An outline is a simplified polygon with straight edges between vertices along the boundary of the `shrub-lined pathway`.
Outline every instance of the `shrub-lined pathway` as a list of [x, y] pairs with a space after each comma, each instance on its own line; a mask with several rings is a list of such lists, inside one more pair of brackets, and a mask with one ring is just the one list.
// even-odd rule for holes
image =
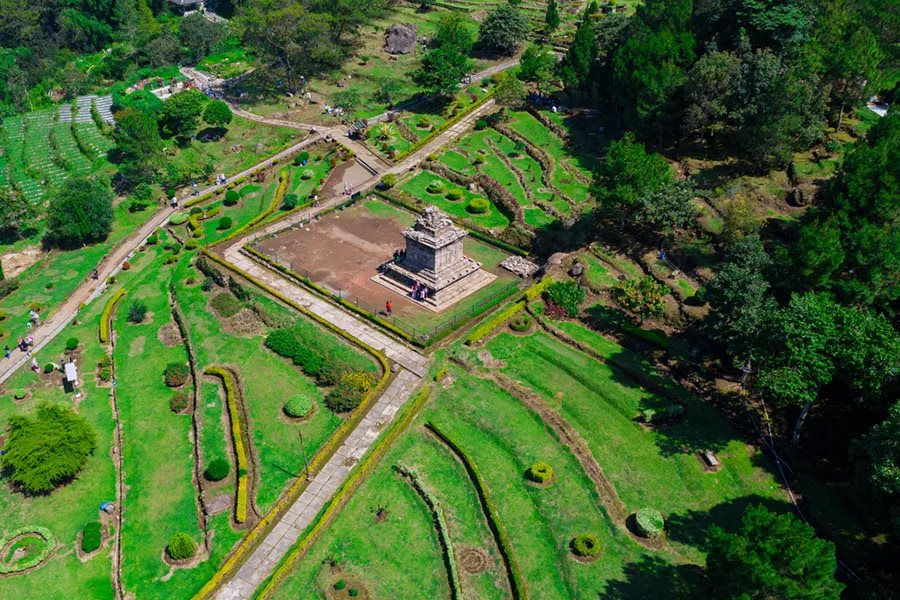
[[347, 478], [353, 465], [364, 455], [381, 432], [403, 405], [422, 379], [404, 368], [397, 376], [323, 468], [313, 478], [307, 487], [232, 578], [217, 593], [216, 598], [220, 600], [250, 599], [257, 588], [274, 570], [300, 536]]

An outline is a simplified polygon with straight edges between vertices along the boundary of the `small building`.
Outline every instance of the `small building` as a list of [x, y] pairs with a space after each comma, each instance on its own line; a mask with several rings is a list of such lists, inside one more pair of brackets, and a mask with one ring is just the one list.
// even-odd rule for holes
[[65, 363], [64, 368], [65, 380], [67, 384], [71, 384], [71, 386], [75, 387], [78, 377], [77, 368], [73, 360]]
[[168, 0], [172, 8], [173, 12], [183, 15], [189, 12], [197, 10], [202, 10], [203, 6], [203, 0]]

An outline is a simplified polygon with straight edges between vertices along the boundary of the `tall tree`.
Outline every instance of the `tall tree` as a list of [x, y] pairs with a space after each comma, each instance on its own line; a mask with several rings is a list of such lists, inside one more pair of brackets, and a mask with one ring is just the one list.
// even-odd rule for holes
[[462, 53], [468, 55], [471, 51], [477, 38], [478, 24], [461, 11], [449, 11], [441, 14], [437, 26], [437, 30], [430, 44], [432, 48], [448, 45], [458, 49]]
[[576, 31], [575, 37], [558, 67], [559, 75], [566, 89], [572, 92], [580, 92], [586, 89], [598, 52], [597, 41], [591, 17], [586, 10]]
[[36, 217], [36, 208], [24, 196], [16, 192], [5, 186], [0, 188], [0, 232], [8, 233], [12, 233], [17, 236], [21, 235], [22, 230]]
[[732, 600], [737, 598], [750, 599], [777, 598], [783, 600], [838, 600], [844, 586], [834, 578], [837, 565], [834, 546], [831, 542], [817, 538], [813, 529], [789, 514], [776, 514], [756, 504], [747, 508], [743, 514], [740, 529], [730, 534], [714, 524], [709, 531], [709, 551], [707, 559], [708, 592], [711, 598]]
[[544, 23], [547, 34], [553, 33], [560, 25], [560, 17], [556, 0], [549, 0], [546, 7]]
[[111, 229], [113, 213], [112, 208], [113, 193], [108, 183], [100, 179], [83, 177], [71, 178], [62, 186], [53, 192], [48, 209], [46, 239], [48, 243], [63, 247], [75, 247], [104, 240]]
[[206, 98], [202, 93], [196, 90], [186, 90], [175, 94], [166, 100], [159, 117], [159, 122], [164, 132], [183, 140], [191, 137], [197, 129], [203, 110]]
[[150, 181], [162, 163], [163, 157], [163, 143], [159, 133], [156, 120], [146, 113], [129, 108], [116, 113], [116, 125], [113, 135], [120, 158], [120, 170], [127, 181], [132, 184]]
[[900, 401], [891, 407], [886, 419], [854, 442], [852, 449], [852, 457], [860, 487], [870, 492], [887, 513], [895, 537], [900, 539]]
[[471, 61], [457, 48], [451, 45], [444, 45], [428, 51], [423, 58], [421, 66], [412, 75], [413, 80], [430, 93], [441, 96], [449, 96], [455, 93], [458, 85], [471, 68]]
[[514, 54], [519, 45], [526, 37], [530, 29], [527, 17], [518, 9], [514, 6], [508, 4], [499, 7], [490, 12], [481, 23], [478, 43], [485, 50], [490, 53], [503, 56], [510, 56]]
[[519, 66], [518, 77], [524, 81], [536, 84], [539, 89], [543, 89], [553, 76], [553, 71], [556, 64], [556, 59], [551, 49], [547, 46], [531, 44], [526, 49], [521, 56]]

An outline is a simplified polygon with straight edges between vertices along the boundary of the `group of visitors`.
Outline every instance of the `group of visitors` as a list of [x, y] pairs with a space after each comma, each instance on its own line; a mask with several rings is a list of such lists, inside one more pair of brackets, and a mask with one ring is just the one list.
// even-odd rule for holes
[[427, 286], [416, 281], [412, 287], [411, 295], [413, 299], [422, 302], [426, 300], [426, 299], [431, 293]]
[[394, 262], [398, 264], [402, 263], [406, 256], [406, 249], [399, 249], [394, 251], [393, 256]]

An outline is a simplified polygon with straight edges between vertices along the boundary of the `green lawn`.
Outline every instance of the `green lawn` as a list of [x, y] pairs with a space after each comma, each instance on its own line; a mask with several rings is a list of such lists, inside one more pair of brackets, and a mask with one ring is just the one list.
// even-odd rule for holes
[[[503, 229], [509, 225], [510, 221], [497, 207], [492, 204], [488, 212], [481, 215], [472, 214], [466, 210], [467, 203], [476, 195], [429, 171], [421, 171], [411, 178], [405, 181], [399, 186], [400, 190], [428, 204], [433, 204], [443, 211], [460, 220], [468, 220], [480, 227], [491, 229]], [[458, 201], [447, 200], [445, 196], [447, 191], [453, 189], [463, 189], [463, 199]], [[442, 181], [444, 192], [440, 194], [432, 194], [427, 191], [428, 186], [435, 181]]]

